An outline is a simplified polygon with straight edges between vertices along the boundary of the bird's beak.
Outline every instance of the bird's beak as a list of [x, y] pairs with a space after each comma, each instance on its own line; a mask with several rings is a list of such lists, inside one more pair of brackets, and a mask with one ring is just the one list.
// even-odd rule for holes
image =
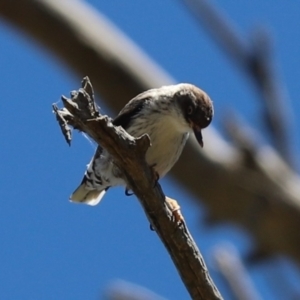
[[200, 127], [194, 124], [192, 127], [196, 138], [201, 147], [203, 147], [204, 146], [202, 134]]

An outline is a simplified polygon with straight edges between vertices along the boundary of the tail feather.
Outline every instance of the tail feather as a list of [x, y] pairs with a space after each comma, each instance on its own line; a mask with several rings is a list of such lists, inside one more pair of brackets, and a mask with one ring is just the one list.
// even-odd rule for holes
[[97, 205], [102, 199], [106, 192], [108, 188], [106, 188], [102, 190], [94, 190], [86, 189], [86, 185], [87, 184], [83, 183], [71, 194], [70, 199], [72, 202], [83, 203], [93, 206]]

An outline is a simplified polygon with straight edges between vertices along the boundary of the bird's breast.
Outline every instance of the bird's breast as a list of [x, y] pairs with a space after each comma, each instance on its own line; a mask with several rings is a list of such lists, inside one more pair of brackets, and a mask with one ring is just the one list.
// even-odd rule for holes
[[136, 137], [140, 136], [145, 133], [149, 134], [151, 141], [151, 146], [148, 150], [146, 154], [146, 160], [149, 165], [154, 167], [155, 171], [159, 174], [160, 178], [161, 178], [171, 169], [178, 159], [181, 153], [189, 135], [188, 131], [179, 130], [173, 120], [166, 117], [164, 118], [157, 117], [148, 119], [146, 118], [140, 118], [131, 126], [127, 129], [128, 133]]
[[161, 178], [166, 175], [176, 162], [180, 156], [182, 152], [184, 146], [188, 137], [188, 133], [184, 133], [186, 134], [181, 134], [170, 136], [163, 135], [159, 136], [154, 135], [150, 136], [152, 145], [148, 150], [146, 154], [146, 160], [149, 165], [154, 167], [154, 168]]

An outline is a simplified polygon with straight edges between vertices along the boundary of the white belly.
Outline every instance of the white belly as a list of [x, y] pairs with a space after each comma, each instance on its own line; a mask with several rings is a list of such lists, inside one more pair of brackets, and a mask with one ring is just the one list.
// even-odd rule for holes
[[180, 156], [189, 134], [185, 133], [186, 134], [180, 134], [172, 136], [151, 137], [152, 145], [148, 150], [146, 154], [146, 160], [149, 165], [154, 167], [154, 168], [161, 178], [171, 169], [176, 162]]
[[[150, 166], [154, 166], [155, 171], [159, 174], [160, 178], [161, 178], [171, 169], [178, 159], [181, 153], [189, 135], [188, 130], [190, 128], [186, 128], [186, 131], [180, 130], [176, 127], [176, 125], [172, 119], [167, 119], [165, 116], [164, 119], [159, 118], [155, 119], [148, 126], [146, 131], [149, 135], [151, 140], [151, 146], [148, 150], [146, 154], [146, 161]], [[136, 124], [128, 130], [128, 133], [136, 137], [137, 137], [145, 133], [145, 130], [141, 130], [140, 124]]]

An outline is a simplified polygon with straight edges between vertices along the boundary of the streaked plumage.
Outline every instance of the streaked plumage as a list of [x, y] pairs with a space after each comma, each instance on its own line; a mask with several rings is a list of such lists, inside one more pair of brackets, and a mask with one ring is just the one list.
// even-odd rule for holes
[[[131, 135], [137, 137], [147, 133], [150, 137], [152, 146], [148, 150], [146, 154], [146, 160], [149, 165], [153, 167], [161, 179], [171, 169], [178, 159], [187, 140], [190, 132], [194, 131], [196, 137], [200, 145], [203, 146], [201, 130], [209, 125], [212, 119], [213, 113], [213, 108], [211, 100], [205, 92], [193, 85], [189, 84], [178, 84], [149, 90], [135, 97], [122, 109], [117, 117], [113, 121], [114, 126], [121, 126]], [[69, 198], [73, 201], [85, 203], [90, 205], [94, 205], [98, 204], [104, 195], [108, 188], [119, 185], [126, 185], [119, 170], [113, 163], [112, 158], [105, 149], [99, 146], [89, 165], [82, 181], [80, 185]]]

